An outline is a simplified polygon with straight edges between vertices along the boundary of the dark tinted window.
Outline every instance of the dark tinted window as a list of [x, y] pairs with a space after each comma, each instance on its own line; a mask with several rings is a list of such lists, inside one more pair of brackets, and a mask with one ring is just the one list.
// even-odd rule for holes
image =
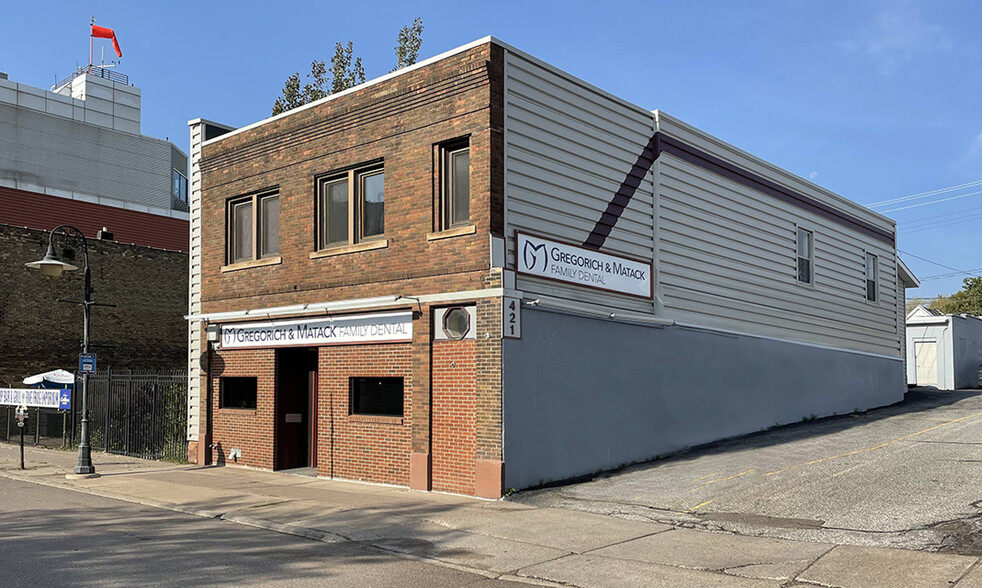
[[224, 377], [220, 379], [221, 395], [221, 408], [257, 409], [257, 378], [253, 377]]
[[359, 415], [394, 416], [399, 417], [403, 416], [403, 397], [404, 393], [403, 378], [382, 377], [378, 378], [352, 377], [350, 381], [350, 414]]

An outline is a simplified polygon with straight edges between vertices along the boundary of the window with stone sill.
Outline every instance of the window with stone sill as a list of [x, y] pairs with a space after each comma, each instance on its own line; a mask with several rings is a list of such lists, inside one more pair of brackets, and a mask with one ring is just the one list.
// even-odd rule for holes
[[277, 191], [268, 191], [229, 200], [227, 207], [227, 263], [232, 264], [241, 263], [276, 256], [279, 252], [279, 222], [280, 210], [279, 195]]
[[322, 250], [359, 243], [384, 237], [384, 168], [380, 165], [373, 165], [325, 176], [319, 179], [317, 183], [317, 249]]

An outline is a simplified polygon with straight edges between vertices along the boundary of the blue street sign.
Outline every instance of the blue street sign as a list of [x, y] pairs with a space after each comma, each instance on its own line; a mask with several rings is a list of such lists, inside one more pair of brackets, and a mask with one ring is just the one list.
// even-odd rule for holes
[[71, 407], [71, 395], [72, 391], [69, 389], [60, 389], [59, 392], [59, 409], [65, 410], [69, 410]]
[[86, 374], [96, 374], [96, 353], [81, 353], [79, 356], [79, 373]]

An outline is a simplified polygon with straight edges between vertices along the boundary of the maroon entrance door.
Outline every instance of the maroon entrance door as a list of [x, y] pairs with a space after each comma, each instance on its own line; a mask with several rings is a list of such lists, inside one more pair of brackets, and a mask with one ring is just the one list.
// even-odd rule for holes
[[316, 395], [317, 348], [288, 348], [277, 350], [276, 409], [275, 443], [276, 449], [275, 469], [289, 469], [316, 466], [316, 457], [313, 448], [316, 435], [313, 420], [316, 413], [313, 409]]

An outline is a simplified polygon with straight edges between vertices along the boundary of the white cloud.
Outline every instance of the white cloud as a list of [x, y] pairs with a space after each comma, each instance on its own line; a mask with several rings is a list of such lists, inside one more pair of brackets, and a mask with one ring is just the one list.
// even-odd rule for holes
[[982, 178], [982, 132], [973, 137], [968, 146], [959, 159], [955, 162], [954, 167], [956, 171], [969, 178], [978, 179]]
[[881, 76], [890, 77], [904, 64], [912, 59], [916, 54], [949, 49], [951, 45], [941, 26], [922, 20], [919, 8], [908, 0], [884, 2], [873, 16], [872, 23], [858, 32], [856, 38], [846, 40], [838, 44], [845, 52], [865, 55], [872, 63]]
[[813, 181], [815, 181], [819, 176], [819, 172], [815, 171], [813, 171], [808, 174], [809, 179]]

